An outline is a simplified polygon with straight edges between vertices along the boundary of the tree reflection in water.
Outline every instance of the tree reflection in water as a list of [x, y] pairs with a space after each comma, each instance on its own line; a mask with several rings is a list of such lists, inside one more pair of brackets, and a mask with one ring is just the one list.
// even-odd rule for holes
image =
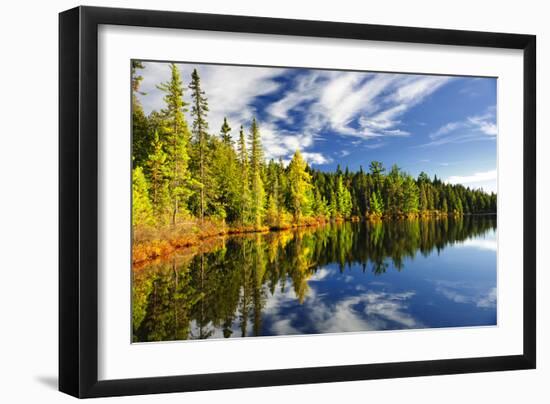
[[292, 295], [297, 304], [303, 304], [310, 293], [310, 282], [319, 279], [320, 272], [326, 265], [336, 263], [341, 274], [358, 267], [364, 272], [382, 275], [392, 267], [400, 271], [404, 270], [406, 260], [413, 258], [419, 253], [426, 257], [447, 247], [484, 234], [496, 228], [496, 216], [466, 216], [453, 218], [406, 220], [386, 222], [334, 223], [314, 228], [302, 228], [286, 231], [253, 234], [212, 239], [197, 247], [184, 249], [167, 258], [133, 268], [133, 291], [132, 296], [133, 336], [134, 342], [237, 337], [265, 335], [262, 322], [266, 306], [277, 294]]

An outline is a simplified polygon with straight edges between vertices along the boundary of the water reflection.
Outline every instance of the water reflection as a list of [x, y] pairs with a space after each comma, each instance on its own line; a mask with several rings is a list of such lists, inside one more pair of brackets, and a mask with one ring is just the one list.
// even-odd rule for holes
[[357, 331], [496, 324], [496, 218], [492, 216], [467, 216], [462, 218], [407, 220], [390, 222], [329, 224], [323, 227], [213, 239], [196, 248], [185, 249], [167, 259], [133, 268], [133, 338], [135, 342]]

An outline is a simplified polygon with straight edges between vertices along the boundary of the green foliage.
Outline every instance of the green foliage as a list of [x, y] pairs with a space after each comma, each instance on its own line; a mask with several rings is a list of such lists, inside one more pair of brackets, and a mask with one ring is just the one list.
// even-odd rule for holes
[[187, 212], [186, 208], [188, 199], [193, 192], [190, 188], [191, 180], [188, 169], [188, 146], [190, 138], [190, 134], [184, 114], [187, 104], [183, 99], [183, 88], [179, 70], [177, 66], [173, 62], [170, 66], [171, 70], [171, 78], [168, 82], [160, 84], [158, 88], [165, 93], [164, 100], [166, 107], [161, 111], [163, 118], [163, 130], [166, 148], [167, 157], [166, 162], [169, 174], [169, 191], [172, 208], [172, 223], [175, 224], [179, 215]]
[[243, 224], [247, 224], [250, 222], [252, 213], [252, 200], [250, 188], [250, 176], [249, 159], [243, 127], [241, 125], [239, 136], [238, 159], [240, 171], [240, 186], [239, 188], [240, 192], [237, 200], [238, 206], [237, 210], [240, 223]]
[[170, 172], [166, 163], [168, 156], [164, 149], [162, 141], [161, 142], [157, 131], [155, 131], [153, 141], [151, 147], [151, 152], [146, 163], [147, 172], [150, 183], [150, 191], [149, 193], [154, 217], [158, 223], [162, 224], [166, 223], [170, 210], [169, 208], [170, 200], [169, 186]]
[[250, 136], [251, 152], [250, 156], [251, 182], [251, 193], [252, 197], [251, 210], [251, 215], [252, 223], [259, 228], [262, 224], [263, 217], [265, 212], [265, 192], [262, 178], [263, 162], [263, 154], [259, 129], [255, 117], [252, 122]]
[[403, 182], [403, 190], [402, 211], [406, 214], [417, 213], [419, 205], [419, 192], [418, 187], [416, 183], [411, 176], [407, 176]]
[[153, 224], [153, 211], [149, 197], [149, 188], [142, 168], [138, 166], [132, 170], [132, 221], [133, 225], [142, 224], [149, 225]]
[[143, 78], [138, 71], [144, 67], [142, 62], [133, 60], [131, 66], [132, 107], [132, 149], [133, 163], [134, 167], [143, 164], [147, 157], [150, 151], [150, 133], [148, 126], [148, 120], [138, 99], [137, 94], [146, 95], [139, 90], [140, 85]]
[[[140, 90], [142, 62], [132, 61], [133, 186], [134, 190], [134, 224], [176, 224], [182, 218], [207, 218], [247, 227], [286, 227], [331, 219], [349, 219], [353, 217], [407, 217], [437, 215], [455, 215], [496, 212], [497, 194], [445, 183], [435, 176], [432, 180], [424, 171], [415, 179], [395, 165], [388, 172], [381, 161], [372, 161], [367, 172], [360, 166], [358, 172], [338, 166], [335, 172], [326, 172], [310, 168], [298, 149], [287, 167], [280, 161], [265, 161], [259, 125], [256, 119], [252, 119], [248, 140], [241, 125], [237, 144], [232, 141], [230, 124], [225, 117], [218, 136], [208, 133], [208, 100], [202, 88], [199, 73], [196, 69], [192, 72], [190, 85], [184, 87], [177, 64], [170, 64], [171, 79], [157, 87], [164, 92], [164, 107], [160, 112], [154, 111], [145, 116], [137, 95], [146, 96]], [[190, 131], [184, 114], [191, 104], [192, 127]], [[186, 103], [184, 88], [190, 89], [190, 103]]]
[[379, 217], [382, 216], [384, 209], [382, 198], [379, 192], [380, 191], [376, 191], [371, 193], [369, 201], [370, 211], [370, 213], [374, 215]]
[[223, 142], [228, 145], [232, 145], [232, 140], [230, 135], [231, 129], [231, 128], [228, 123], [226, 117], [224, 117], [224, 121], [221, 128], [220, 132], [221, 136]]
[[203, 221], [207, 207], [208, 201], [207, 191], [214, 191], [213, 184], [209, 184], [208, 180], [212, 178], [208, 173], [209, 165], [207, 153], [208, 139], [208, 124], [206, 120], [207, 114], [209, 110], [208, 103], [204, 92], [201, 87], [200, 76], [195, 68], [192, 73], [190, 87], [191, 91], [192, 103], [191, 115], [193, 118], [193, 133], [195, 137], [199, 165], [198, 170], [200, 186], [199, 213], [201, 219]]
[[301, 217], [309, 210], [312, 200], [310, 192], [312, 188], [311, 181], [311, 175], [306, 171], [307, 165], [299, 150], [297, 150], [294, 155], [288, 167], [288, 175], [290, 187], [290, 193], [289, 197], [290, 203], [290, 210], [293, 214], [296, 222], [300, 222]]
[[343, 217], [347, 218], [351, 215], [352, 205], [351, 195], [349, 189], [344, 186], [342, 177], [338, 176], [337, 180], [336, 193], [336, 203], [337, 213]]

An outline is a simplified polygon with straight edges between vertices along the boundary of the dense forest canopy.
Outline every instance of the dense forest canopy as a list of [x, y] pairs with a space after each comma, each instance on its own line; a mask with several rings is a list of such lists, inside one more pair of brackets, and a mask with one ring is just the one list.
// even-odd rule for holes
[[[164, 108], [146, 115], [137, 97], [142, 79], [140, 72], [144, 67], [140, 61], [132, 61], [133, 209], [133, 224], [147, 226], [175, 225], [184, 221], [195, 220], [203, 223], [206, 219], [242, 227], [259, 228], [279, 228], [330, 220], [368, 219], [491, 213], [496, 213], [497, 203], [496, 194], [445, 183], [436, 176], [432, 178], [422, 171], [416, 179], [395, 165], [388, 168], [378, 161], [373, 161], [356, 171], [338, 167], [335, 172], [324, 172], [309, 166], [300, 151], [296, 150], [289, 164], [264, 158], [259, 123], [253, 118], [249, 127], [232, 128], [226, 118], [218, 130], [208, 126], [208, 99], [202, 87], [199, 73], [195, 68], [188, 85], [184, 85], [177, 65], [171, 64], [171, 78], [157, 87], [164, 93]], [[191, 122], [187, 122], [186, 111], [190, 114]], [[232, 132], [237, 134], [238, 141], [233, 140]]]

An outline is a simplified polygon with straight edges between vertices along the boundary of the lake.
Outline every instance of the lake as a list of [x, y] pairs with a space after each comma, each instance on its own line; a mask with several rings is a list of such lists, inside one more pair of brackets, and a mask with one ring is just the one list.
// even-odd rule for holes
[[183, 249], [168, 257], [132, 268], [132, 314], [134, 342], [286, 335], [496, 325], [497, 272], [496, 267], [497, 242], [496, 235], [496, 215], [387, 221], [332, 223], [319, 227], [221, 237], [205, 240], [200, 246]]

